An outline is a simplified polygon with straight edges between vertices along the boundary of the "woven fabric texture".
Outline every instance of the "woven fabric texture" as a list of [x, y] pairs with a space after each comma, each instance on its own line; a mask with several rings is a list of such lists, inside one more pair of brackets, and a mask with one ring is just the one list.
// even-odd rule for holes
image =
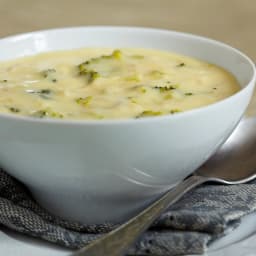
[[[229, 186], [225, 185], [207, 184], [193, 190], [172, 206], [164, 213], [160, 217], [132, 248], [131, 247], [127, 255], [150, 255], [161, 256], [191, 254], [199, 254], [204, 252], [210, 243], [238, 226], [242, 217], [256, 210], [256, 182], [250, 182], [252, 183]], [[89, 243], [103, 234], [115, 228], [115, 225], [108, 223], [87, 226], [80, 223], [67, 221], [52, 215], [38, 205], [33, 198], [25, 186], [2, 170], [0, 170], [0, 224], [13, 230], [57, 244], [68, 248], [77, 249]]]

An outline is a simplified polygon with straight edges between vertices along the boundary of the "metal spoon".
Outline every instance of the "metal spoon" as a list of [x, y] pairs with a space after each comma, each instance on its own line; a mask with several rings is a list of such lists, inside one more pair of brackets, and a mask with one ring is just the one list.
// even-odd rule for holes
[[198, 185], [209, 181], [213, 181], [226, 184], [235, 184], [244, 183], [256, 178], [256, 117], [243, 119], [227, 141], [223, 145], [210, 159], [190, 176], [183, 181], [174, 188], [164, 194], [157, 200], [140, 213], [116, 229], [89, 244], [89, 245], [74, 253], [73, 256], [121, 256], [136, 240], [157, 218], [161, 213], [178, 200], [187, 192]]

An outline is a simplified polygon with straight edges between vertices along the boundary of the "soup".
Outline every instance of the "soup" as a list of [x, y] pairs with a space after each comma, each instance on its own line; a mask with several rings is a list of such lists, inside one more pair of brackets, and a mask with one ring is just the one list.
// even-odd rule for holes
[[14, 113], [20, 115], [38, 118], [79, 119], [107, 119], [140, 118], [164, 115], [170, 115], [208, 105], [230, 96], [238, 91], [240, 87], [234, 76], [222, 68], [193, 58], [159, 50], [130, 48], [119, 49], [97, 48], [87, 48], [65, 51], [49, 52], [0, 63], [0, 113]]

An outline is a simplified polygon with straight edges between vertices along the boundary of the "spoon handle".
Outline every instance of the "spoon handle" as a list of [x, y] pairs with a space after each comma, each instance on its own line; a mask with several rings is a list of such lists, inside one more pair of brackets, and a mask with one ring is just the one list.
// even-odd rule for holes
[[104, 256], [108, 255], [115, 256], [122, 256], [125, 252], [152, 223], [156, 220], [159, 215], [171, 205], [181, 198], [184, 194], [196, 186], [203, 183], [209, 179], [201, 176], [193, 175], [183, 181], [175, 187], [164, 194], [158, 199], [137, 215], [117, 228], [107, 234], [96, 240], [92, 242], [87, 246], [72, 254], [72, 256]]

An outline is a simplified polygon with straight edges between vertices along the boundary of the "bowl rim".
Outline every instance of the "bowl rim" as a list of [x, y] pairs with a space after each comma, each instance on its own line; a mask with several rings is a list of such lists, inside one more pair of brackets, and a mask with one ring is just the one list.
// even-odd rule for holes
[[160, 28], [135, 26], [114, 26], [91, 25], [89, 26], [73, 26], [52, 28], [48, 29], [38, 30], [6, 36], [7, 37], [0, 38], [0, 42], [7, 41], [18, 41], [27, 38], [32, 37], [37, 34], [44, 33], [51, 33], [65, 31], [79, 30], [83, 29], [88, 30], [115, 30], [119, 29], [131, 31], [146, 31], [154, 33], [170, 33], [179, 36], [193, 38], [207, 43], [211, 43], [227, 49], [231, 50], [245, 59], [251, 67], [253, 72], [252, 76], [247, 84], [234, 94], [219, 101], [212, 103], [208, 105], [177, 113], [168, 115], [157, 116], [134, 119], [130, 118], [108, 119], [97, 120], [79, 119], [62, 119], [46, 118], [42, 119], [14, 114], [10, 113], [0, 113], [0, 118], [7, 119], [11, 121], [21, 121], [31, 123], [33, 124], [38, 123], [43, 124], [66, 125], [115, 125], [144, 123], [162, 121], [170, 119], [174, 119], [185, 118], [184, 116], [189, 116], [199, 112], [210, 110], [215, 107], [231, 100], [237, 97], [245, 91], [249, 87], [254, 87], [256, 80], [256, 67], [253, 61], [245, 54], [241, 51], [235, 48], [230, 45], [217, 40], [213, 39], [203, 36], [190, 33], [173, 30], [164, 29]]

